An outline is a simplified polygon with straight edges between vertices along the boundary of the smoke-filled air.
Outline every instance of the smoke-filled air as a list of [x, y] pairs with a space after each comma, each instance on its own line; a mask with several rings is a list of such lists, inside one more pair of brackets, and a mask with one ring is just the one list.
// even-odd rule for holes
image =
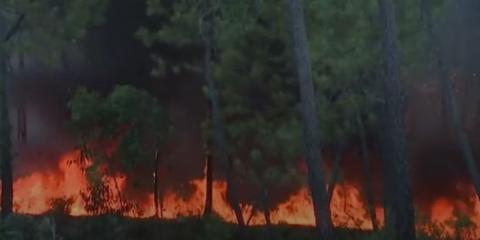
[[0, 240], [288, 240], [480, 240], [480, 1], [473, 0], [174, 0], [0, 0]]

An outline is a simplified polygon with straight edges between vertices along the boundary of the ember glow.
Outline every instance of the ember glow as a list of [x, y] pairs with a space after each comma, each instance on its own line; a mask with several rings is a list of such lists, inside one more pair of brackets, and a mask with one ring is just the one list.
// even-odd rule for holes
[[[14, 184], [14, 200], [15, 212], [23, 214], [40, 214], [48, 212], [52, 208], [51, 199], [61, 199], [69, 198], [73, 199], [70, 214], [74, 216], [82, 216], [91, 215], [86, 209], [80, 193], [88, 190], [88, 181], [83, 169], [76, 164], [72, 164], [71, 160], [79, 156], [76, 150], [63, 155], [59, 160], [58, 169], [42, 172], [36, 172], [28, 176], [17, 179]], [[471, 201], [467, 203], [446, 198], [438, 198], [429, 209], [422, 210], [422, 214], [426, 214], [428, 224], [419, 221], [418, 228], [432, 233], [436, 227], [443, 226], [444, 234], [455, 235], [454, 227], [460, 216], [468, 217], [473, 225], [469, 229], [471, 236], [480, 236], [480, 229], [474, 226], [480, 226], [480, 202], [473, 197]], [[334, 226], [368, 230], [373, 228], [362, 199], [361, 187], [351, 184], [339, 184], [335, 190], [331, 205]], [[314, 219], [311, 201], [308, 188], [303, 187], [294, 193], [285, 201], [278, 204], [271, 212], [271, 219], [274, 224], [285, 224], [314, 226]], [[205, 179], [194, 179], [189, 182], [194, 187], [194, 191], [187, 199], [174, 192], [167, 192], [162, 199], [163, 204], [162, 217], [166, 219], [174, 219], [185, 217], [199, 216], [203, 213], [205, 194]], [[226, 184], [222, 181], [213, 181], [213, 210], [226, 221], [234, 223], [236, 218], [226, 201]], [[143, 218], [152, 217], [155, 213], [153, 194], [149, 194], [147, 198], [139, 204], [143, 210], [142, 214], [126, 212], [126, 216]], [[260, 212], [252, 213], [252, 205], [242, 205], [245, 219], [251, 218], [250, 225], [265, 225], [264, 215]], [[111, 188], [123, 191], [128, 180], [125, 176], [118, 175], [114, 178], [110, 177], [104, 179]], [[382, 207], [376, 207], [378, 220], [383, 226], [383, 211]], [[113, 209], [120, 208], [118, 199], [109, 203]]]

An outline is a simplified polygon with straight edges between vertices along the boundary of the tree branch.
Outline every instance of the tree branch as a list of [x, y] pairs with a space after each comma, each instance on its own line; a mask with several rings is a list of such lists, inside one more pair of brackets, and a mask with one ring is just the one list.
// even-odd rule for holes
[[21, 14], [15, 23], [10, 29], [5, 36], [3, 40], [4, 42], [8, 42], [18, 31], [20, 28], [21, 24], [25, 18], [25, 14]]

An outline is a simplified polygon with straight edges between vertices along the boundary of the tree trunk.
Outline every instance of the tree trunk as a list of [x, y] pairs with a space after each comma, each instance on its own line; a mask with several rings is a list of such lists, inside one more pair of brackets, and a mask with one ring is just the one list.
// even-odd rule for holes
[[153, 191], [154, 195], [155, 213], [155, 218], [158, 218], [159, 216], [159, 189], [158, 191], [159, 185], [159, 161], [160, 155], [158, 149], [155, 153], [154, 166], [154, 174], [153, 172], [154, 182]]
[[397, 32], [395, 12], [395, 8], [393, 0], [379, 0], [379, 9], [381, 20], [383, 36], [383, 57], [384, 71], [382, 75], [384, 96], [385, 143], [388, 149], [388, 157], [384, 162], [390, 165], [389, 172], [385, 173], [391, 176], [391, 183], [388, 187], [392, 189], [394, 199], [393, 206], [395, 221], [395, 235], [398, 240], [405, 240], [415, 239], [415, 226], [414, 211], [408, 165], [406, 157], [405, 128], [404, 124], [405, 102], [405, 97], [400, 79], [400, 72], [398, 56], [399, 52], [397, 44]]
[[442, 97], [445, 102], [445, 108], [457, 139], [457, 143], [462, 153], [463, 159], [467, 167], [467, 170], [475, 189], [478, 198], [480, 195], [480, 177], [469, 139], [463, 127], [461, 117], [459, 112], [454, 94], [454, 87], [450, 77], [449, 71], [446, 65], [443, 49], [439, 41], [439, 37], [434, 27], [432, 18], [430, 0], [422, 0], [421, 4], [424, 17], [424, 22], [427, 32], [437, 63], [438, 70], [440, 71], [440, 81], [442, 93]]
[[299, 0], [287, 0], [291, 21], [291, 31], [294, 47], [294, 53], [300, 89], [302, 116], [304, 128], [305, 154], [305, 158], [308, 171], [308, 180], [313, 202], [314, 212], [317, 229], [320, 239], [329, 240], [334, 238], [333, 230], [330, 211], [328, 203], [328, 198], [324, 176], [324, 169], [321, 157], [318, 123], [318, 117], [316, 109], [314, 89], [311, 73], [311, 64], [309, 55], [307, 34], [304, 19], [304, 12], [302, 4]]
[[361, 145], [362, 159], [362, 164], [364, 176], [363, 187], [368, 211], [372, 224], [373, 230], [376, 231], [378, 230], [378, 226], [375, 208], [374, 194], [373, 192], [371, 178], [369, 156], [366, 137], [363, 122], [361, 118], [360, 114], [357, 113], [356, 120], [357, 118], [357, 124], [359, 129], [359, 133]]
[[[20, 145], [26, 144], [27, 140], [27, 117], [26, 106], [25, 101], [23, 97], [20, 97], [17, 103], [17, 140]], [[19, 55], [19, 71], [23, 71], [25, 67], [24, 60], [24, 56], [21, 52]]]
[[1, 192], [1, 214], [3, 219], [12, 213], [13, 203], [13, 187], [12, 166], [11, 164], [12, 160], [10, 132], [11, 131], [9, 117], [7, 90], [7, 60], [4, 54], [0, 54], [0, 146], [1, 168], [2, 191]]
[[261, 198], [264, 215], [267, 227], [271, 227], [270, 208], [268, 192], [266, 185], [265, 187], [262, 187], [262, 194]]
[[213, 160], [211, 152], [211, 145], [209, 141], [207, 141], [205, 152], [206, 151], [205, 161], [206, 165], [205, 167], [206, 169], [205, 173], [206, 175], [206, 190], [205, 203], [204, 216], [206, 216], [211, 215], [212, 211], [213, 193], [213, 165]]
[[204, 43], [205, 52], [204, 57], [204, 76], [208, 89], [208, 95], [210, 99], [212, 107], [213, 136], [215, 145], [215, 152], [219, 159], [223, 162], [227, 187], [227, 198], [229, 203], [233, 209], [237, 219], [237, 223], [241, 226], [245, 225], [241, 209], [238, 201], [236, 188], [233, 182], [233, 163], [227, 152], [227, 144], [226, 142], [224, 126], [220, 109], [219, 99], [213, 76], [213, 64], [212, 57], [214, 38], [214, 15], [211, 0], [204, 0], [205, 8], [205, 15], [202, 32]]
[[[383, 192], [384, 224], [384, 231], [388, 234], [386, 239], [393, 238], [390, 234], [394, 233], [395, 227], [395, 217], [393, 209], [394, 196], [394, 190], [390, 187], [394, 185], [393, 181], [393, 177], [390, 173], [394, 171], [391, 163], [389, 162], [390, 158], [389, 154], [391, 151], [386, 143], [387, 135], [387, 129], [385, 126], [385, 121], [383, 118], [380, 122], [381, 127], [377, 134], [378, 134], [378, 142], [383, 162], [383, 174], [384, 182], [383, 186], [384, 194]], [[385, 118], [384, 108], [379, 114], [384, 118]]]
[[275, 239], [275, 237], [274, 232], [272, 228], [270, 204], [268, 189], [268, 188], [266, 185], [262, 186], [261, 197], [262, 206], [266, 225], [265, 233], [265, 239]]
[[332, 173], [331, 173], [328, 185], [328, 196], [329, 202], [328, 200], [329, 206], [330, 206], [334, 193], [335, 188], [340, 176], [341, 166], [341, 162], [343, 158], [342, 153], [343, 155], [343, 148], [341, 144], [337, 144], [336, 148], [335, 146], [334, 161], [333, 159]]

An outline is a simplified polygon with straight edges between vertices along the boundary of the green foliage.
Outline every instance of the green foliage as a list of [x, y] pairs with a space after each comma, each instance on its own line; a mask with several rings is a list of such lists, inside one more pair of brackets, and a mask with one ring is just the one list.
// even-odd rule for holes
[[[69, 103], [71, 111], [71, 122], [72, 128], [77, 136], [82, 149], [95, 148], [95, 145], [102, 145], [109, 142], [114, 142], [118, 145], [110, 155], [117, 160], [121, 160], [126, 167], [131, 167], [134, 165], [153, 158], [154, 154], [165, 142], [170, 130], [168, 119], [164, 110], [160, 107], [155, 99], [150, 96], [147, 92], [127, 86], [117, 86], [107, 98], [102, 98], [99, 94], [89, 91], [84, 88], [80, 88]], [[101, 157], [108, 154], [98, 152], [93, 154], [97, 157]]]
[[[6, 46], [11, 53], [18, 52], [52, 62], [59, 59], [62, 50], [70, 46], [74, 45], [76, 41], [84, 37], [88, 28], [101, 22], [103, 18], [103, 12], [109, 0], [64, 0], [60, 1], [42, 0], [37, 1], [23, 0], [5, 0], [0, 3], [0, 19], [4, 19], [7, 24], [4, 26], [0, 26], [0, 32], [3, 36], [9, 28], [15, 24], [21, 15], [25, 17], [14, 37]], [[0, 46], [4, 44], [3, 41]]]
[[[82, 152], [79, 163], [86, 167], [86, 175], [90, 182], [88, 192], [82, 194], [88, 210], [97, 213], [111, 213], [110, 204], [113, 201], [121, 202], [121, 212], [129, 212], [136, 209], [136, 206], [124, 201], [124, 196], [120, 193], [116, 181], [114, 190], [109, 185], [106, 176], [117, 177], [118, 171], [131, 177], [129, 183], [136, 184], [140, 183], [134, 178], [139, 178], [145, 181], [146, 186], [151, 185], [151, 175], [156, 153], [161, 150], [167, 140], [171, 130], [165, 110], [145, 91], [128, 86], [117, 86], [110, 95], [103, 97], [97, 93], [91, 92], [84, 88], [79, 88], [69, 103], [71, 111], [71, 119], [70, 123], [72, 131], [77, 138], [79, 148]], [[139, 171], [148, 175], [138, 174]]]

